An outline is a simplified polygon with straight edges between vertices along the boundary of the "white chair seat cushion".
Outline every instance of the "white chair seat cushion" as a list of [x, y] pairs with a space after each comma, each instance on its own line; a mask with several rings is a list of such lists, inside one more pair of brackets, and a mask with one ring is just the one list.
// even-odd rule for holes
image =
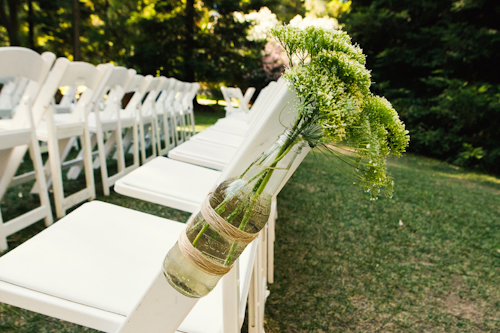
[[179, 233], [184, 230], [185, 224], [97, 201], [93, 201], [82, 206], [61, 220], [9, 253], [0, 258], [0, 280], [35, 291], [122, 315], [129, 315], [138, 301], [155, 277], [165, 255], [177, 240]]
[[238, 148], [242, 145], [245, 139], [245, 136], [243, 136], [231, 133], [217, 131], [215, 128], [210, 127], [205, 130], [197, 134], [190, 138], [190, 140], [200, 141], [214, 143], [222, 145], [225, 145], [229, 147]]
[[182, 210], [193, 212], [200, 206], [208, 193], [212, 190], [220, 175], [221, 172], [164, 157], [157, 157], [139, 168], [131, 172], [118, 180], [114, 187], [116, 192], [133, 197]]
[[6, 130], [0, 129], [0, 150], [14, 147], [20, 145], [29, 144], [31, 139], [31, 128], [24, 129]]
[[223, 170], [237, 152], [237, 148], [230, 147], [217, 144], [199, 141], [188, 141], [169, 151], [168, 156], [173, 159], [210, 168], [217, 170]]
[[[93, 201], [83, 205], [62, 219], [12, 251], [0, 258], [0, 280], [27, 289], [27, 295], [31, 291], [45, 294], [124, 316], [131, 314], [140, 299], [155, 278], [166, 254], [178, 239], [178, 235], [184, 230], [185, 224], [98, 201]], [[203, 333], [218, 333], [222, 331], [223, 316], [222, 309], [222, 286], [220, 283], [210, 294], [200, 300], [179, 327], [178, 332]], [[253, 261], [255, 257], [255, 244], [250, 244], [239, 258], [239, 276], [249, 281]], [[240, 297], [246, 297], [243, 283], [240, 287]]]

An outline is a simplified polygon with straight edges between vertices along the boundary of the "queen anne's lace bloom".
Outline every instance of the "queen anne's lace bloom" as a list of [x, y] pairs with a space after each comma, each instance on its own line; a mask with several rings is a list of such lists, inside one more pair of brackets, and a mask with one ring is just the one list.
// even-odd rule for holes
[[[365, 65], [365, 56], [359, 46], [353, 45], [348, 34], [340, 29], [330, 29], [318, 27], [301, 28], [292, 26], [281, 26], [273, 28], [271, 32], [284, 49], [289, 59], [290, 66], [283, 75], [298, 96], [299, 121], [293, 130], [301, 131], [302, 136], [308, 141], [311, 147], [335, 143], [344, 145], [354, 152], [358, 159], [350, 159], [348, 164], [357, 171], [352, 173], [360, 185], [373, 196], [377, 196], [381, 187], [386, 187], [386, 195], [392, 195], [392, 181], [386, 172], [386, 158], [390, 155], [401, 156], [409, 142], [408, 132], [390, 103], [385, 98], [373, 95], [370, 91], [371, 76]], [[339, 154], [334, 154], [343, 160]]]

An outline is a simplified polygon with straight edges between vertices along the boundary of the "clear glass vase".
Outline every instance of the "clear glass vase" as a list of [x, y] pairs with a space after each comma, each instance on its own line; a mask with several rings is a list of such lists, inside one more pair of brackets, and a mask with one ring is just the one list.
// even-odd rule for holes
[[[296, 157], [301, 151], [305, 144], [299, 137], [294, 137], [288, 132], [279, 137], [277, 141], [254, 162], [247, 169], [241, 176], [228, 179], [220, 183], [213, 192], [208, 195], [205, 205], [212, 208], [205, 207], [188, 221], [185, 233], [169, 252], [165, 258], [163, 266], [165, 276], [171, 285], [183, 295], [196, 298], [204, 296], [214, 288], [220, 279], [230, 268], [246, 247], [257, 235], [267, 222], [270, 214], [272, 196], [276, 193]], [[213, 220], [220, 221], [222, 217], [224, 221], [217, 224]], [[215, 213], [215, 218], [207, 212]]]

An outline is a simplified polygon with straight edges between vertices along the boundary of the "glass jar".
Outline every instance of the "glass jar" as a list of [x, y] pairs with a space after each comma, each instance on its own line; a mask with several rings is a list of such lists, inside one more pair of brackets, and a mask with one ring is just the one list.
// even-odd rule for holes
[[208, 196], [200, 212], [190, 218], [184, 233], [165, 258], [163, 266], [165, 276], [171, 285], [182, 294], [194, 298], [205, 296], [214, 288], [220, 279], [231, 267], [246, 247], [258, 234], [268, 221], [271, 208], [271, 200], [283, 181], [295, 159], [305, 145], [301, 138], [286, 132], [239, 176], [222, 181]]

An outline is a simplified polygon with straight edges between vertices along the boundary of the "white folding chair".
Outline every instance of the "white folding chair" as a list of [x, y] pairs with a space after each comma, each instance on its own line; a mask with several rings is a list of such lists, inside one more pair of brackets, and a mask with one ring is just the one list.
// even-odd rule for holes
[[169, 103], [168, 108], [174, 121], [174, 130], [176, 145], [179, 145], [187, 140], [184, 133], [185, 121], [183, 114], [183, 100], [185, 96], [190, 90], [190, 84], [182, 81], [176, 80], [174, 91], [173, 99], [169, 99]]
[[23, 89], [23, 94], [18, 104], [11, 106], [14, 111], [13, 118], [8, 120], [0, 120], [0, 201], [4, 196], [8, 188], [28, 180], [26, 177], [15, 177], [16, 172], [21, 164], [28, 147], [35, 172], [30, 173], [31, 179], [36, 178], [39, 189], [40, 206], [10, 220], [4, 222], [0, 211], [0, 252], [8, 249], [7, 236], [12, 234], [42, 219], [46, 220], [44, 225], [49, 226], [53, 221], [43, 168], [39, 145], [35, 134], [32, 110], [33, 102], [37, 95], [42, 84], [46, 77], [55, 58], [54, 54], [47, 52], [41, 55], [31, 50], [19, 47], [1, 47], [0, 52], [0, 77], [13, 77], [13, 81], [22, 82], [28, 82]]
[[[156, 101], [161, 89], [165, 84], [166, 78], [164, 77], [158, 77], [154, 78], [150, 75], [149, 84], [143, 93], [147, 95], [139, 108], [138, 117], [139, 125], [140, 145], [142, 161], [142, 165], [146, 163], [157, 156], [157, 148], [158, 130], [157, 126]], [[152, 154], [148, 157], [146, 151], [146, 149], [150, 147], [152, 148]]]
[[[249, 87], [246, 91], [244, 96], [240, 88], [230, 87], [221, 87], [221, 91], [224, 99], [227, 105], [225, 108], [226, 113], [226, 117], [237, 117], [243, 120], [247, 120], [249, 115], [249, 103], [255, 91], [255, 87]], [[237, 107], [233, 106], [233, 99], [237, 103]]]
[[[107, 332], [169, 332], [178, 327], [179, 332], [237, 332], [243, 323], [247, 294], [251, 305], [260, 297], [252, 294], [263, 291], [262, 281], [254, 276], [259, 270], [254, 270], [260, 238], [250, 244], [238, 260], [237, 268], [228, 273], [210, 294], [197, 302], [172, 291], [160, 269], [163, 258], [186, 226], [180, 223], [105, 203], [94, 201], [77, 209], [53, 226], [29, 240], [0, 259], [0, 301], [16, 306]], [[221, 177], [227, 177], [230, 173], [239, 172], [245, 167], [235, 161]], [[257, 135], [249, 142], [247, 150], [254, 148], [255, 141], [259, 141], [263, 138]], [[193, 310], [183, 322], [182, 319], [194, 305]], [[250, 318], [254, 329], [258, 320]], [[252, 307], [249, 316], [257, 316]], [[238, 161], [249, 155], [243, 154]], [[30, 274], [25, 273], [29, 267]]]
[[181, 129], [184, 142], [185, 141], [189, 140], [192, 136], [196, 134], [195, 126], [194, 113], [194, 108], [193, 101], [196, 97], [198, 91], [200, 87], [199, 83], [195, 82], [186, 84], [186, 89], [181, 102], [182, 107], [181, 114], [182, 118], [181, 125]]
[[[94, 112], [89, 113], [88, 122], [89, 129], [93, 136], [94, 142], [92, 142], [92, 147], [97, 142], [98, 156], [94, 162], [95, 167], [99, 161], [104, 195], [109, 195], [109, 189], [118, 179], [139, 166], [138, 152], [139, 148], [137, 140], [133, 141], [133, 163], [127, 167], [125, 159], [125, 152], [123, 141], [123, 135], [124, 129], [129, 128], [136, 133], [138, 129], [137, 118], [137, 105], [132, 105], [122, 110], [121, 103], [123, 97], [128, 86], [136, 74], [135, 70], [122, 67], [116, 67], [111, 64], [97, 66], [104, 68], [107, 73], [102, 80], [97, 92], [94, 96]], [[116, 152], [117, 162], [117, 172], [111, 175], [108, 169], [107, 158], [112, 156]]]
[[[104, 68], [97, 68], [89, 63], [81, 62], [71, 62], [65, 58], [57, 59], [34, 104], [34, 111], [42, 120], [37, 127], [37, 139], [47, 143], [49, 158], [46, 167], [46, 174], [50, 177], [53, 191], [57, 217], [62, 217], [66, 214], [66, 210], [82, 202], [95, 199], [95, 189], [92, 162], [92, 153], [89, 129], [87, 123], [88, 112], [94, 107], [94, 97], [97, 92], [99, 84], [106, 73]], [[54, 97], [61, 86], [80, 87], [87, 87], [76, 102], [70, 113], [57, 113], [54, 101]], [[74, 165], [84, 165], [86, 184], [84, 188], [68, 196], [64, 194], [63, 177], [63, 169], [69, 168]], [[80, 144], [81, 154], [74, 159], [66, 160], [75, 142], [75, 138], [80, 138]]]

